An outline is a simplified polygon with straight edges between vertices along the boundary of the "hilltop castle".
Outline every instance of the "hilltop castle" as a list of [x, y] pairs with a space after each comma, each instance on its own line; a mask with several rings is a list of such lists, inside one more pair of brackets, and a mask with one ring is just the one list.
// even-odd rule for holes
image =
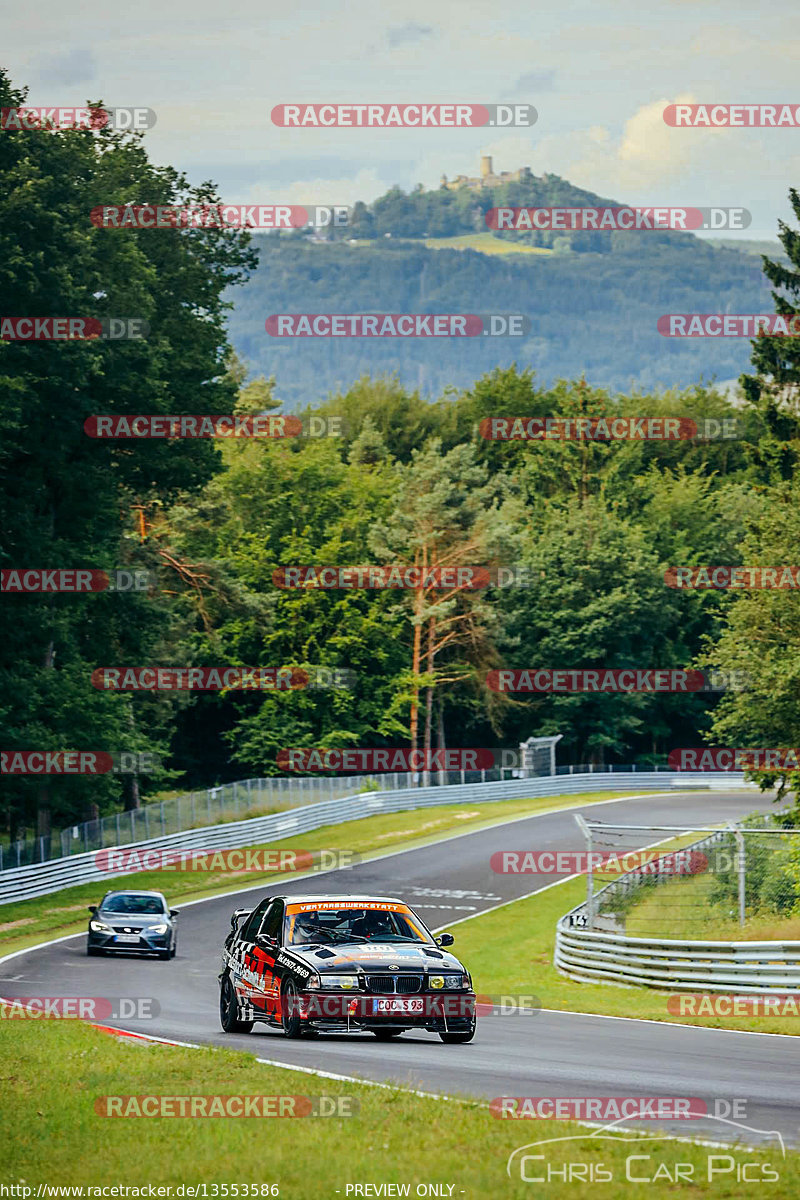
[[440, 186], [453, 191], [463, 187], [475, 190], [486, 187], [493, 187], [512, 182], [525, 182], [533, 178], [529, 167], [523, 167], [514, 172], [503, 172], [497, 175], [493, 172], [493, 161], [491, 156], [482, 156], [480, 162], [480, 177], [476, 178], [459, 175], [453, 181], [448, 181], [446, 175], [442, 173]]

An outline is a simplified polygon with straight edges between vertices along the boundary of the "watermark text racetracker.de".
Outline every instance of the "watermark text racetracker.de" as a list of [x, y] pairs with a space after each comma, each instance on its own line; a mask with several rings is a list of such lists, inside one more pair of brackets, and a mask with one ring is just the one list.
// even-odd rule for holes
[[264, 325], [269, 336], [280, 338], [359, 338], [370, 337], [391, 338], [444, 337], [466, 338], [486, 336], [495, 337], [522, 337], [531, 330], [531, 318], [519, 313], [372, 313], [293, 313], [271, 314]]
[[104, 317], [96, 318], [81, 316], [46, 317], [36, 316], [2, 316], [0, 320], [0, 341], [52, 341], [141, 340], [149, 336], [150, 324], [143, 318]]
[[486, 683], [490, 690], [500, 693], [531, 693], [535, 694], [564, 693], [641, 694], [645, 693], [674, 694], [714, 693], [729, 690], [745, 690], [750, 682], [746, 672], [739, 670], [730, 671], [671, 668], [630, 668], [556, 669], [531, 668], [517, 669], [496, 668], [487, 672]]
[[156, 122], [156, 113], [148, 107], [69, 107], [26, 106], [0, 108], [0, 130], [6, 131], [25, 130], [35, 131], [59, 129], [82, 129], [97, 130], [107, 128], [114, 131], [140, 131], [152, 128]]
[[662, 336], [676, 338], [755, 338], [768, 336], [779, 337], [800, 337], [800, 314], [753, 313], [745, 314], [717, 313], [672, 313], [660, 316], [657, 321], [657, 330]]
[[493, 231], [608, 231], [671, 230], [746, 229], [751, 223], [751, 214], [745, 208], [693, 207], [671, 207], [586, 206], [582, 207], [498, 207], [489, 209], [485, 217], [486, 226]]
[[531, 127], [539, 116], [533, 104], [417, 103], [284, 103], [273, 106], [271, 120], [274, 125], [286, 128], [365, 128], [369, 129], [422, 128]]
[[479, 424], [479, 435], [488, 441], [594, 441], [598, 442], [627, 441], [729, 440], [737, 437], [737, 422], [735, 418], [682, 418], [605, 416], [595, 417], [536, 417], [495, 416], [482, 418]]
[[345, 432], [344, 419], [339, 415], [331, 414], [323, 415], [313, 414], [303, 417], [287, 414], [132, 414], [97, 414], [86, 418], [83, 427], [85, 435], [97, 439], [123, 439], [140, 440], [178, 438], [249, 438], [278, 439], [286, 437], [314, 438], [343, 436]]
[[186, 1118], [195, 1119], [218, 1118], [271, 1118], [350, 1117], [358, 1114], [360, 1106], [358, 1098], [347, 1095], [321, 1095], [163, 1094], [105, 1095], [95, 1097], [94, 1112], [100, 1118]]
[[701, 590], [711, 589], [722, 590], [800, 589], [800, 566], [792, 565], [773, 566], [751, 565], [741, 566], [719, 565], [702, 566], [672, 566], [667, 568], [664, 574], [664, 582], [666, 586], [678, 589]]
[[238, 228], [272, 230], [294, 230], [308, 228], [344, 227], [348, 225], [350, 211], [347, 205], [267, 205], [261, 204], [239, 205], [219, 203], [178, 205], [170, 204], [97, 205], [90, 211], [90, 220], [95, 227], [107, 229], [137, 229]]
[[352, 688], [356, 681], [355, 672], [350, 669], [317, 665], [305, 668], [285, 667], [264, 667], [254, 668], [229, 666], [207, 667], [106, 667], [94, 669], [91, 676], [91, 684], [99, 690], [116, 691], [210, 691], [245, 690], [284, 691], [301, 689]]
[[156, 1019], [161, 1010], [158, 1000], [153, 997], [107, 996], [40, 996], [19, 996], [7, 999], [0, 997], [0, 1020], [80, 1019], [90, 1021], [135, 1019], [140, 1020]]
[[123, 592], [146, 592], [155, 580], [154, 573], [141, 569], [120, 568], [109, 570], [93, 568], [28, 568], [17, 567], [0, 569], [0, 592], [37, 594], [46, 593], [60, 593], [81, 594], [108, 591]]
[[340, 870], [346, 870], [360, 862], [360, 854], [348, 849], [318, 849], [284, 848], [267, 850], [255, 847], [226, 849], [134, 848], [120, 848], [99, 849], [94, 856], [95, 865], [99, 870], [113, 874], [130, 873], [153, 870], [176, 872], [234, 872], [281, 873]]
[[41, 750], [0, 750], [0, 775], [56, 775], [151, 774], [159, 768], [159, 760], [153, 752], [131, 751], [111, 752], [96, 750], [53, 751]]

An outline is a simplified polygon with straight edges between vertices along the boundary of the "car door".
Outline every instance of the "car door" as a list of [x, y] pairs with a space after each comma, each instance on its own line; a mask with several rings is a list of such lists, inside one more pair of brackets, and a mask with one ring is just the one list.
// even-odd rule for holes
[[230, 968], [235, 990], [241, 1003], [263, 1010], [263, 990], [260, 983], [259, 962], [255, 953], [256, 949], [255, 940], [271, 900], [268, 896], [257, 906], [246, 920], [237, 939], [233, 943], [229, 956]]
[[258, 934], [258, 940], [254, 948], [254, 956], [261, 982], [262, 1004], [267, 1014], [277, 1019], [280, 1005], [281, 968], [277, 962], [280, 946], [283, 921], [285, 908], [283, 899], [274, 899], [267, 908], [262, 919]]

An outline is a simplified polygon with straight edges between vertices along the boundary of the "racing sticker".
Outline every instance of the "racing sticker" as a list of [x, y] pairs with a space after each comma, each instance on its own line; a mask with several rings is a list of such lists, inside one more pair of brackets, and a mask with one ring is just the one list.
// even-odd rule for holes
[[296, 903], [287, 905], [286, 911], [290, 915], [307, 912], [318, 911], [334, 911], [355, 910], [384, 911], [409, 913], [407, 905], [399, 903], [366, 901], [313, 901], [306, 903]]
[[276, 962], [283, 966], [287, 967], [293, 971], [303, 979], [308, 979], [311, 974], [310, 970], [293, 959], [281, 951], [278, 955]]

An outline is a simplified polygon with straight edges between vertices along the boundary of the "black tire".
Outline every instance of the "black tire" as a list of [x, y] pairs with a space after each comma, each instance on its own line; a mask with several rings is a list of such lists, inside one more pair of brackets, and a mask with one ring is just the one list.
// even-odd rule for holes
[[374, 1028], [370, 1031], [374, 1034], [379, 1041], [388, 1041], [406, 1031], [402, 1029], [380, 1028]]
[[172, 946], [169, 953], [169, 957], [173, 959], [176, 955], [177, 947], [177, 941]]
[[293, 982], [289, 980], [284, 984], [281, 994], [281, 1020], [284, 1033], [288, 1038], [293, 1039], [299, 1038], [303, 1032], [299, 1009], [299, 1005], [296, 988]]
[[220, 989], [220, 1022], [222, 1030], [227, 1033], [250, 1033], [255, 1022], [240, 1020], [238, 1014], [239, 1010], [235, 992], [228, 973], [226, 973], [221, 982]]
[[99, 956], [101, 952], [99, 948], [93, 946], [87, 945], [86, 952], [87, 956], [94, 957]]
[[163, 960], [169, 960], [172, 956], [169, 950], [157, 951], [157, 953], [159, 958]]

